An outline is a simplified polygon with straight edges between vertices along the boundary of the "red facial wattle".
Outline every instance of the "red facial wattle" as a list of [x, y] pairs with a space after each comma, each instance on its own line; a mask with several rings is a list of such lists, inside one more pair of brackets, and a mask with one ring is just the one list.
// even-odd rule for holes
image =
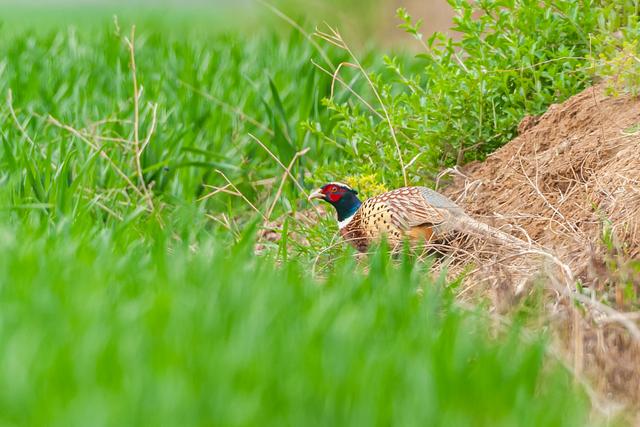
[[328, 196], [330, 202], [336, 202], [340, 199], [342, 195], [337, 193], [329, 193]]

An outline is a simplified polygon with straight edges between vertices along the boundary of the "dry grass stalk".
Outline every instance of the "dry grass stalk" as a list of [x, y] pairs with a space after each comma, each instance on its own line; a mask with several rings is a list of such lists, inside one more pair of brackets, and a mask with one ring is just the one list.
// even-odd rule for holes
[[153, 202], [153, 198], [145, 181], [141, 163], [141, 156], [155, 130], [156, 120], [157, 105], [153, 107], [152, 124], [149, 132], [144, 142], [141, 144], [139, 132], [140, 123], [139, 112], [139, 102], [143, 89], [138, 87], [136, 60], [135, 59], [135, 25], [131, 27], [130, 38], [124, 38], [130, 53], [130, 62], [133, 86], [133, 98], [134, 112], [133, 129], [134, 139], [133, 137], [134, 164], [140, 187], [145, 196], [146, 203], [148, 204], [151, 211], [156, 211]]
[[297, 152], [292, 159], [289, 164], [281, 178], [279, 186], [274, 197], [273, 201], [266, 214], [267, 220], [270, 218], [275, 208], [276, 204], [280, 197], [284, 187], [287, 177], [292, 176], [291, 171], [292, 167], [298, 159], [306, 154], [311, 148], [306, 148]]
[[[248, 136], [267, 152], [285, 172], [286, 175], [290, 177], [292, 181], [303, 195], [307, 198], [309, 197], [309, 193], [306, 190], [291, 173], [290, 168], [287, 168], [277, 156], [259, 139], [249, 132]], [[314, 211], [317, 217], [317, 218], [321, 218], [318, 208], [314, 205]]]
[[250, 200], [236, 187], [222, 171], [217, 169], [214, 171], [223, 177], [223, 178], [234, 191], [235, 192], [230, 192], [224, 189], [225, 188], [219, 189], [215, 192], [224, 192], [228, 194], [235, 195], [239, 197], [245, 201], [252, 209], [262, 217], [264, 221], [267, 221], [268, 219]]
[[13, 94], [10, 88], [7, 93], [7, 106], [9, 110], [11, 116], [16, 126], [23, 136], [29, 143], [32, 147], [32, 148], [36, 149], [37, 145], [28, 134], [23, 126], [18, 119], [13, 106]]
[[141, 197], [145, 197], [145, 195], [130, 179], [107, 153], [102, 146], [96, 145], [76, 129], [69, 125], [63, 124], [53, 117], [49, 115], [49, 122], [55, 126], [65, 130], [69, 132], [85, 143], [109, 163], [112, 168], [127, 184], [133, 191]]
[[368, 110], [370, 111], [380, 119], [385, 121], [385, 117], [381, 114], [369, 103], [348, 84], [344, 80], [339, 77], [337, 70], [333, 73], [319, 65], [315, 61], [311, 60], [312, 64], [329, 76], [332, 77], [331, 95], [330, 96], [332, 100], [334, 93], [334, 84], [336, 80], [348, 91], [367, 107]]
[[[366, 80], [379, 103], [385, 119], [389, 128], [390, 134], [395, 145], [396, 151], [401, 168], [404, 184], [405, 186], [409, 186], [407, 172], [405, 164], [397, 137], [395, 128], [387, 109], [379, 93], [368, 74], [359, 61], [357, 57], [353, 52], [337, 30], [326, 24], [327, 32], [316, 29], [315, 35], [329, 43], [347, 52], [352, 59], [353, 63], [348, 64], [357, 68]], [[332, 74], [336, 75], [339, 71], [339, 69]]]

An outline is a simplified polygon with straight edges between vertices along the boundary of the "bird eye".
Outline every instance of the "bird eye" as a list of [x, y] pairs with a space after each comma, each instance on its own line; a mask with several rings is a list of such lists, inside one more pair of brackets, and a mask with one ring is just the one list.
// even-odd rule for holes
[[334, 193], [338, 191], [337, 187], [332, 187], [331, 189], [331, 193], [332, 192]]

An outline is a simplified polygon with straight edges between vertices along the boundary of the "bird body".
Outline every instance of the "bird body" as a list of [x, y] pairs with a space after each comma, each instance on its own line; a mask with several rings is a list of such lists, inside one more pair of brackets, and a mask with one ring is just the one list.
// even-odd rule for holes
[[345, 184], [334, 181], [311, 193], [310, 199], [322, 199], [335, 206], [338, 216], [338, 223], [341, 236], [360, 251], [365, 252], [372, 242], [384, 237], [392, 247], [399, 247], [406, 238], [412, 243], [422, 242], [427, 243], [440, 240], [454, 232], [461, 232], [483, 237], [502, 243], [511, 243], [520, 246], [527, 244], [523, 241], [469, 217], [461, 208], [448, 198], [426, 187], [404, 187], [384, 193], [361, 202], [357, 196], [357, 192]]
[[340, 228], [340, 233], [344, 239], [352, 243], [360, 250], [365, 251], [371, 242], [377, 240], [384, 236], [392, 246], [399, 246], [405, 237], [414, 242], [423, 241], [428, 242], [442, 234], [450, 217], [456, 215], [463, 214], [462, 210], [451, 201], [424, 187], [403, 187], [366, 200], [356, 212], [353, 217]]

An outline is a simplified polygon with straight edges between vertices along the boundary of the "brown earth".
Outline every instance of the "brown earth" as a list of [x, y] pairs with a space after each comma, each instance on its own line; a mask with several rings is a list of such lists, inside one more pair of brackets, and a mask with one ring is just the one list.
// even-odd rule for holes
[[471, 213], [496, 226], [508, 225], [520, 227], [535, 241], [561, 254], [584, 284], [597, 285], [598, 272], [590, 270], [587, 260], [602, 248], [603, 229], [610, 223], [618, 251], [631, 258], [640, 258], [640, 100], [629, 97], [606, 97], [602, 85], [587, 89], [560, 105], [553, 105], [539, 118], [527, 117], [521, 122], [519, 136], [481, 162], [469, 164], [461, 170], [464, 179], [459, 177], [443, 192], [456, 200]]
[[470, 214], [523, 239], [530, 239], [546, 248], [571, 270], [572, 279], [582, 284], [582, 291], [576, 292], [567, 281], [564, 285], [568, 291], [585, 297], [580, 305], [572, 303], [555, 290], [545, 303], [551, 307], [550, 323], [558, 345], [572, 369], [587, 378], [598, 396], [607, 402], [608, 410], [615, 406], [612, 402], [623, 404], [637, 412], [640, 408], [640, 338], [638, 334], [640, 279], [640, 100], [629, 96], [611, 97], [606, 95], [603, 85], [598, 85], [575, 96], [560, 105], [553, 105], [541, 117], [526, 117], [519, 126], [520, 135], [483, 161], [469, 164], [454, 172], [454, 181], [444, 192], [464, 207]]

